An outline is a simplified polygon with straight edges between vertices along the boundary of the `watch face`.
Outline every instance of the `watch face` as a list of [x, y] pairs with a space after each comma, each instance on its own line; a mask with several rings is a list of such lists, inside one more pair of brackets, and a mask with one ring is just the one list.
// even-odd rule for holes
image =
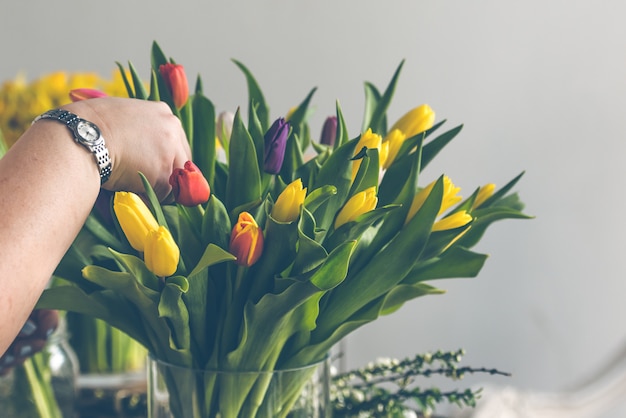
[[96, 144], [100, 141], [101, 135], [100, 137], [100, 132], [97, 126], [89, 121], [82, 120], [77, 123], [76, 130], [78, 134], [86, 143], [92, 144]]

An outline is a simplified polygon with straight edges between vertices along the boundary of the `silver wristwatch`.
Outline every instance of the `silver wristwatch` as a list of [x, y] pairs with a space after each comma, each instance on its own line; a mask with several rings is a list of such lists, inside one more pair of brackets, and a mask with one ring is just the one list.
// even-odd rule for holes
[[66, 110], [62, 109], [55, 109], [46, 112], [36, 117], [33, 121], [34, 123], [42, 119], [49, 119], [58, 121], [66, 125], [72, 133], [75, 141], [85, 147], [94, 154], [100, 172], [101, 184], [104, 184], [108, 179], [111, 173], [112, 167], [112, 163], [103, 138], [98, 127], [92, 122], [85, 120]]

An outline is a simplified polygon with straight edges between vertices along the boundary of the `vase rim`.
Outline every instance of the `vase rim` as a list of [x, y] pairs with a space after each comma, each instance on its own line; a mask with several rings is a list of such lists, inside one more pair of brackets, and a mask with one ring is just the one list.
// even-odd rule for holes
[[299, 371], [317, 367], [329, 361], [331, 356], [327, 354], [320, 360], [303, 366], [283, 368], [272, 370], [243, 370], [227, 369], [213, 368], [205, 369], [194, 367], [181, 366], [158, 358], [149, 353], [147, 357], [149, 362], [153, 362], [161, 364], [167, 367], [183, 369], [187, 369], [191, 371], [202, 373], [227, 373], [250, 374], [273, 373], [286, 373]]

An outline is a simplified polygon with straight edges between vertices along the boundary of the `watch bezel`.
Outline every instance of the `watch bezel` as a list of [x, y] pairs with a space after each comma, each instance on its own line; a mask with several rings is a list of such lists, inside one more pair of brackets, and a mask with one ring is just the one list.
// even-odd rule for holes
[[[77, 139], [87, 145], [94, 146], [100, 145], [104, 143], [100, 130], [97, 125], [87, 120], [83, 119], [79, 119], [76, 124], [74, 128], [76, 135]], [[85, 125], [89, 127], [89, 129], [95, 131], [96, 137], [95, 139], [91, 139], [83, 135], [84, 130], [81, 130], [81, 125]]]

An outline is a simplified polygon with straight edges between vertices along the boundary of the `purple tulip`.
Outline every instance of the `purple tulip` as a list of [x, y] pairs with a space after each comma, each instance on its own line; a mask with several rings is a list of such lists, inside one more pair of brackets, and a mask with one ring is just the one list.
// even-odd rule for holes
[[325, 121], [322, 130], [321, 134], [320, 143], [325, 145], [332, 146], [334, 145], [336, 138], [337, 120], [337, 116], [329, 116]]
[[277, 174], [280, 172], [284, 158], [287, 139], [289, 134], [290, 126], [286, 120], [280, 116], [272, 125], [266, 133], [264, 137], [264, 171], [271, 174]]

